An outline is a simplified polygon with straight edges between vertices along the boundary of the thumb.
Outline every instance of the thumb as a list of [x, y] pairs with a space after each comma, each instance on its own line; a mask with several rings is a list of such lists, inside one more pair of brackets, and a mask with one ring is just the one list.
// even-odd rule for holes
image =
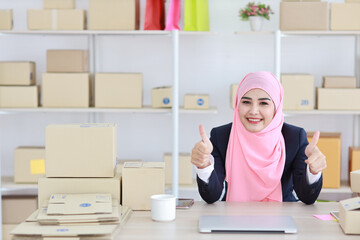
[[305, 150], [305, 154], [309, 157], [310, 154], [311, 156], [311, 153], [314, 148], [317, 144], [319, 140], [320, 134], [320, 132], [318, 131], [316, 131], [313, 136], [311, 141], [308, 146], [307, 146]]
[[199, 126], [200, 137], [201, 136], [203, 142], [206, 143], [210, 141], [206, 134], [204, 127], [201, 123]]

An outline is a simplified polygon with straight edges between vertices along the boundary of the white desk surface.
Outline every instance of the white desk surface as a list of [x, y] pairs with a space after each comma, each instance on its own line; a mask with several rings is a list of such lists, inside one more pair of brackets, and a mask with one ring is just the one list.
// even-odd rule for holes
[[[330, 211], [338, 211], [338, 202], [322, 202], [311, 205], [306, 205], [302, 203], [276, 203], [272, 202], [268, 203], [257, 202], [243, 203], [231, 203], [219, 202], [212, 204], [207, 204], [203, 202], [196, 202], [190, 209], [178, 209], [176, 213], [176, 219], [171, 222], [156, 222], [152, 220], [150, 211], [134, 211], [126, 223], [122, 226], [115, 239], [145, 239], [149, 240], [190, 239], [267, 239], [308, 239], [306, 240], [331, 239], [337, 240], [346, 239], [360, 239], [360, 235], [345, 235], [337, 221], [322, 221], [312, 216], [315, 214], [322, 215], [329, 214]], [[200, 215], [224, 215], [222, 214], [233, 215], [292, 215], [298, 228], [298, 233], [294, 234], [271, 233], [198, 233], [198, 220]]]

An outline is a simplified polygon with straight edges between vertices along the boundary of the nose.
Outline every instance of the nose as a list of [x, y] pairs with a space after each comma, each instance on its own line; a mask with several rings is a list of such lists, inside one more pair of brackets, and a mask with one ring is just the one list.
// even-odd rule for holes
[[259, 113], [259, 109], [257, 105], [256, 104], [252, 104], [250, 109], [249, 113], [254, 115]]

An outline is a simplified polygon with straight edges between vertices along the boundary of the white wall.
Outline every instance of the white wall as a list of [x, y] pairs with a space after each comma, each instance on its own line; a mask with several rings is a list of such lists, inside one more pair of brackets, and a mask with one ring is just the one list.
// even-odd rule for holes
[[[240, 21], [237, 15], [239, 8], [245, 6], [248, 1], [242, 0], [209, 0], [211, 34], [195, 35], [180, 35], [180, 105], [183, 105], [183, 97], [185, 93], [209, 93], [211, 105], [218, 108], [218, 114], [180, 114], [180, 152], [190, 152], [193, 144], [199, 140], [198, 125], [203, 123], [208, 133], [214, 127], [232, 121], [233, 112], [230, 106], [229, 88], [231, 83], [238, 83], [246, 73], [259, 70], [274, 71], [274, 40], [272, 35], [245, 35], [233, 34], [237, 31], [249, 31], [249, 23]], [[166, 36], [104, 36], [99, 38], [99, 54], [97, 60], [99, 64], [98, 72], [142, 72], [144, 76], [144, 105], [151, 105], [150, 89], [157, 86], [172, 84], [172, 65], [171, 38]], [[291, 73], [312, 73], [315, 77], [316, 86], [320, 86], [322, 75], [353, 75], [355, 67], [354, 58], [354, 37], [324, 36], [320, 37], [308, 36], [282, 38], [282, 72]], [[145, 161], [160, 161], [164, 152], [172, 152], [172, 116], [167, 114], [124, 113], [101, 113], [97, 115], [98, 122], [118, 122], [118, 157], [141, 159]], [[1, 171], [2, 175], [13, 175], [13, 149], [20, 145], [44, 145], [45, 126], [51, 123], [64, 123], [87, 122], [89, 115], [82, 113], [26, 113], [22, 114], [0, 114], [0, 129]], [[37, 83], [41, 84], [41, 74], [46, 71], [46, 49], [88, 49], [87, 36], [36, 36], [0, 35], [0, 61], [23, 60], [31, 60], [36, 62], [37, 72]], [[352, 144], [353, 128], [353, 115], [308, 115], [306, 116], [286, 116], [285, 121], [302, 127], [309, 131], [318, 130], [332, 132], [342, 132], [343, 147], [342, 156], [342, 179], [347, 179], [348, 146]], [[42, 0], [1, 0], [0, 9], [14, 8], [14, 30], [26, 30], [26, 10], [30, 8], [42, 8]], [[262, 1], [271, 5], [275, 12], [270, 21], [265, 22], [264, 31], [277, 30], [279, 23], [279, 1]], [[88, 0], [76, 0], [77, 8], [88, 9]], [[141, 29], [143, 28], [145, 0], [141, 0]]]

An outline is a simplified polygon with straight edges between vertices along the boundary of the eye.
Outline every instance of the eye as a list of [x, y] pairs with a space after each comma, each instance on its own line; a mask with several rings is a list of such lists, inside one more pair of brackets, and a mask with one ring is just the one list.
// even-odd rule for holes
[[244, 104], [249, 104], [252, 103], [248, 100], [242, 100], [241, 103]]
[[260, 102], [260, 105], [269, 105], [269, 103], [264, 101]]

